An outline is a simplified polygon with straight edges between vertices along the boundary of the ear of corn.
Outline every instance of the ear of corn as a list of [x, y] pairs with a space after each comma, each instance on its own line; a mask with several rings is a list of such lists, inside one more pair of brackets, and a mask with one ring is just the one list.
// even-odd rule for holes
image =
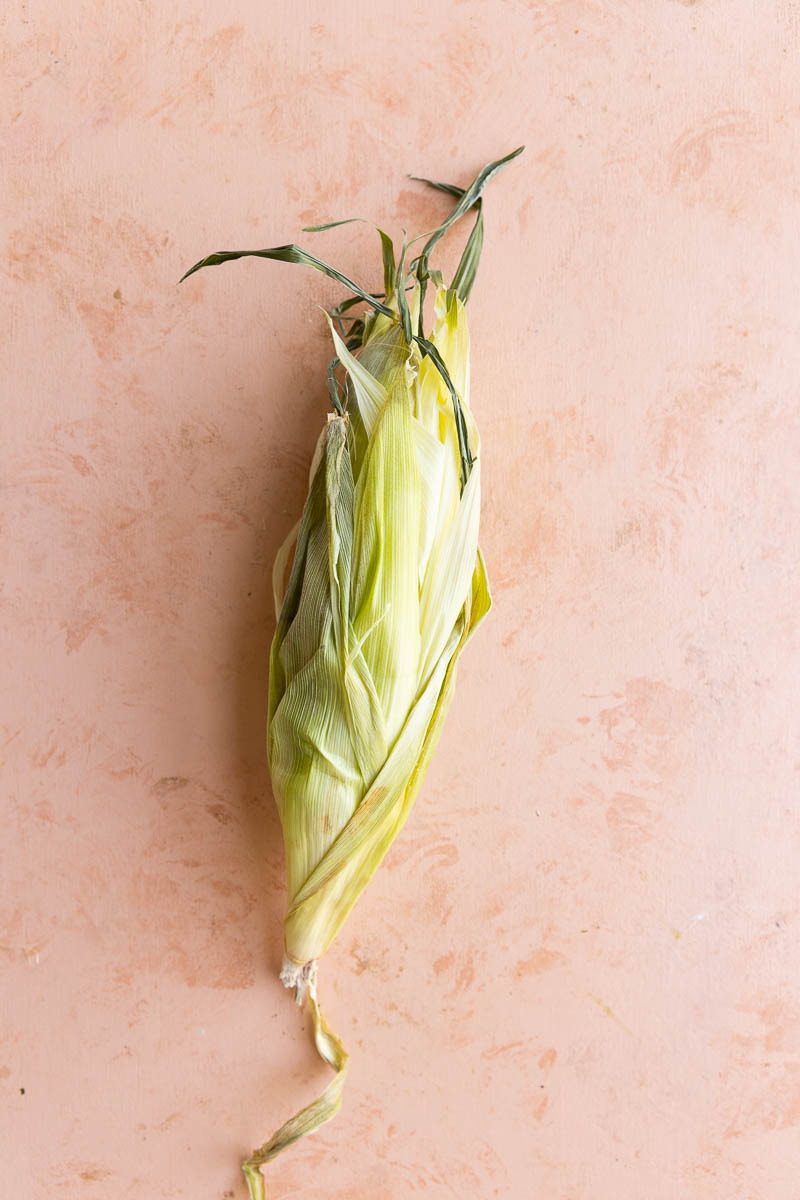
[[[331, 1117], [339, 1107], [348, 1056], [321, 1016], [316, 993], [316, 967], [407, 818], [439, 736], [452, 695], [458, 657], [492, 603], [478, 541], [480, 501], [480, 445], [469, 397], [469, 337], [465, 303], [473, 284], [483, 238], [482, 190], [489, 178], [519, 151], [485, 167], [468, 189], [434, 183], [458, 202], [409, 266], [416, 280], [408, 292], [405, 242], [397, 265], [391, 239], [381, 230], [385, 293], [378, 298], [298, 247], [212, 254], [191, 270], [251, 254], [314, 265], [354, 292], [329, 318], [335, 353], [329, 374], [332, 411], [317, 443], [303, 515], [276, 559], [274, 580], [277, 626], [270, 654], [268, 753], [273, 789], [284, 833], [288, 878], [283, 981], [311, 1006], [317, 1049], [337, 1073], [321, 1097], [287, 1123], [243, 1165], [253, 1200], [264, 1196], [260, 1165]], [[445, 231], [475, 205], [478, 215], [450, 288], [429, 265], [430, 254]], [[430, 282], [434, 289], [432, 333], [424, 335], [425, 294]], [[365, 301], [370, 311], [349, 315], [357, 302]], [[288, 583], [283, 580], [294, 547]]]

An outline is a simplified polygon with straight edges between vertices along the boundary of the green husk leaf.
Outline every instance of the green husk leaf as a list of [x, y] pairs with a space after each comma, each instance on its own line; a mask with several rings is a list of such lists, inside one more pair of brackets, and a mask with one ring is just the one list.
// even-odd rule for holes
[[405, 290], [405, 258], [407, 250], [407, 243], [404, 239], [396, 276], [397, 282], [397, 299], [400, 318], [406, 342], [410, 345], [412, 338], [411, 318]]
[[381, 229], [376, 227], [381, 240], [384, 277], [384, 293], [387, 300], [393, 293], [396, 283], [396, 271], [394, 249], [392, 239]]
[[[313, 911], [322, 913], [333, 891], [336, 895], [336, 927], [330, 933], [332, 938], [378, 865], [407, 818], [438, 740], [453, 693], [456, 666], [462, 648], [492, 606], [482, 555], [478, 551], [473, 576], [471, 597], [465, 606], [462, 624], [444, 650], [384, 767], [347, 825], [295, 897], [286, 918], [287, 926], [293, 921], [311, 921]], [[421, 719], [425, 730], [421, 750], [413, 765], [403, 761], [418, 735], [415, 726]], [[398, 784], [407, 765], [411, 766], [405, 785]]]
[[364, 222], [365, 218], [348, 218], [321, 224], [304, 227], [302, 229], [303, 232], [322, 232], [351, 223]]
[[423, 183], [435, 189], [440, 190], [457, 198], [462, 197], [466, 189], [458, 185], [454, 185], [432, 180], [425, 177], [411, 175], [408, 177], [414, 181]]
[[331, 321], [330, 326], [337, 352], [337, 360], [343, 363], [349, 374], [356, 396], [360, 413], [368, 436], [371, 436], [381, 410], [386, 402], [386, 391], [382, 383], [367, 370], [359, 359], [354, 358], [335, 330]]
[[[381, 239], [384, 276], [384, 296], [388, 299], [391, 295], [395, 285], [395, 267], [394, 250], [392, 240], [380, 227], [374, 226]], [[311, 226], [303, 227], [303, 232], [317, 233], [322, 232], [351, 223], [361, 222], [368, 223], [364, 218], [348, 218]]]
[[199, 261], [184, 274], [179, 282], [183, 281], [200, 269], [247, 257], [257, 257], [310, 266], [343, 285], [351, 292], [369, 305], [385, 315], [395, 318], [393, 310], [376, 298], [373, 294], [366, 291], [344, 274], [318, 258], [294, 244], [253, 251], [224, 251], [216, 252]]
[[[487, 183], [500, 169], [524, 150], [522, 145], [506, 156], [484, 167], [469, 187], [464, 189], [428, 180], [421, 180], [440, 190], [459, 197], [458, 202], [443, 223], [431, 232], [420, 255], [412, 263], [421, 287], [421, 300], [424, 300], [430, 254], [438, 242], [454, 222], [460, 219], [475, 204], [479, 205], [478, 217], [464, 252], [452, 286], [464, 302], [468, 299], [476, 274], [483, 241], [483, 218], [480, 209], [480, 197]], [[422, 335], [422, 308], [421, 304], [419, 334]]]
[[[525, 146], [520, 146], [509, 154], [489, 164], [482, 169], [470, 185], [463, 192], [457, 203], [443, 223], [431, 233], [423, 249], [420, 259], [428, 259], [432, 250], [454, 222], [467, 213], [479, 198], [489, 180], [504, 166], [523, 152]], [[446, 186], [439, 190], [450, 190]]]
[[482, 208], [482, 201], [478, 200], [478, 216], [468, 239], [452, 281], [451, 287], [465, 304], [468, 300], [476, 277], [482, 251], [484, 236], [484, 220]]
[[[465, 304], [468, 300], [475, 280], [480, 259], [484, 237], [483, 201], [480, 197], [475, 203], [477, 216], [450, 286]], [[464, 195], [465, 189], [458, 186], [415, 176], [410, 177], [416, 181], [421, 182], [458, 198]]]
[[461, 400], [451, 378], [446, 366], [436, 346], [431, 341], [415, 335], [414, 340], [423, 352], [430, 357], [442, 377], [451, 396], [453, 402], [461, 468], [461, 483], [462, 491], [466, 485], [474, 460], [470, 450], [467, 430]]
[[329, 364], [327, 371], [326, 378], [331, 406], [338, 415], [344, 416], [344, 406], [340, 398], [338, 381], [335, 374], [337, 368], [340, 364], [340, 358], [334, 357]]

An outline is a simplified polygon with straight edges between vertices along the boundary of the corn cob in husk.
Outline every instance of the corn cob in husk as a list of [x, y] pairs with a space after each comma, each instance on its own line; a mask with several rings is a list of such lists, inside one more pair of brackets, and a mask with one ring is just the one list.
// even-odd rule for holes
[[[381, 230], [385, 292], [373, 295], [298, 246], [210, 255], [188, 271], [250, 255], [309, 264], [347, 286], [353, 294], [328, 316], [335, 352], [328, 374], [331, 411], [317, 443], [303, 515], [277, 556], [273, 576], [277, 625], [270, 656], [268, 755], [274, 794], [283, 828], [288, 876], [282, 979], [311, 1010], [317, 1049], [337, 1074], [320, 1097], [288, 1121], [242, 1165], [254, 1200], [265, 1197], [261, 1165], [336, 1113], [340, 1103], [348, 1056], [322, 1017], [316, 990], [317, 965], [408, 816], [437, 741], [453, 693], [456, 663], [467, 641], [491, 605], [488, 583], [478, 544], [480, 497], [480, 442], [469, 399], [469, 336], [465, 306], [475, 277], [483, 238], [482, 192], [487, 180], [520, 150], [486, 167], [467, 189], [433, 183], [457, 200], [446, 221], [428, 236], [419, 255], [406, 265], [409, 247], [404, 243], [398, 264], [390, 238]], [[474, 207], [478, 214], [450, 287], [430, 265], [431, 251], [450, 226]], [[423, 333], [427, 287], [433, 288], [433, 330]]]

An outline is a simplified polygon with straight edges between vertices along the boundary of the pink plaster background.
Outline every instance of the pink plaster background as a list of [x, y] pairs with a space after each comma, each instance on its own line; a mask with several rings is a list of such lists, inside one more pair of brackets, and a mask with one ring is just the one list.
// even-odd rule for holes
[[[526, 141], [528, 151], [489, 187], [485, 255], [472, 302], [474, 406], [484, 434], [485, 501], [482, 539], [497, 607], [466, 656], [444, 739], [412, 818], [322, 967], [323, 1002], [353, 1058], [341, 1116], [268, 1169], [273, 1197], [396, 1200], [412, 1196], [554, 1200], [799, 1200], [800, 1188], [800, 932], [797, 708], [800, 196], [800, 7], [791, 0], [621, 0], [430, 4], [27, 2], [3, 16], [2, 384], [3, 840], [0, 1025], [3, 1193], [18, 1200], [219, 1200], [245, 1197], [237, 1160], [327, 1081], [301, 1018], [278, 982], [284, 862], [263, 752], [271, 558], [302, 504], [308, 461], [326, 406], [327, 331], [317, 307], [342, 293], [304, 269], [250, 260], [175, 284], [184, 269], [211, 249], [290, 242], [307, 223], [357, 214], [417, 233], [435, 223], [446, 204], [405, 177], [410, 172], [466, 182], [480, 165]], [[352, 226], [320, 236], [313, 247], [359, 278], [379, 282], [378, 246], [368, 228]]]

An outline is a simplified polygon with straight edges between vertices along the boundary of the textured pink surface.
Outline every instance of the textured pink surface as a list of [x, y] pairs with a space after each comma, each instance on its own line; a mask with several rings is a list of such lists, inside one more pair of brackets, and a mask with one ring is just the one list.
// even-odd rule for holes
[[[485, 255], [472, 303], [474, 406], [484, 434], [484, 548], [497, 607], [466, 655], [445, 736], [413, 816], [322, 967], [322, 1000], [353, 1058], [341, 1116], [269, 1168], [271, 1196], [396, 1200], [413, 1195], [558, 1200], [799, 1200], [800, 1034], [796, 699], [798, 583], [798, 7], [787, 0], [683, 0], [340, 6], [298, 3], [53, 4], [15, 5], [4, 19], [3, 487], [4, 839], [0, 1074], [5, 1191], [16, 1198], [243, 1198], [238, 1159], [327, 1081], [300, 1016], [278, 983], [284, 864], [263, 752], [271, 558], [300, 509], [310, 454], [325, 411], [328, 334], [317, 306], [340, 295], [335, 285], [299, 268], [250, 260], [176, 284], [181, 271], [210, 249], [289, 242], [309, 222], [358, 214], [419, 233], [446, 210], [405, 172], [466, 182], [481, 164], [525, 141], [528, 151], [489, 188]], [[314, 243], [346, 271], [378, 285], [375, 236], [351, 225]]]

